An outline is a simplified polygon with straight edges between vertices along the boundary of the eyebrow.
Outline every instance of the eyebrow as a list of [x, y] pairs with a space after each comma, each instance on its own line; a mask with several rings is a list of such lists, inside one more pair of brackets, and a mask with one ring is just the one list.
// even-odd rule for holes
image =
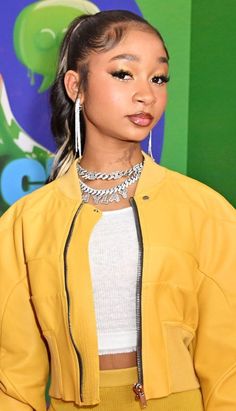
[[[140, 60], [140, 59], [137, 55], [129, 54], [121, 54], [116, 56], [115, 56], [110, 59], [109, 62], [111, 61], [118, 60], [122, 60], [122, 59], [130, 61], [135, 61], [139, 62]], [[158, 63], [164, 63], [168, 64], [168, 58], [164, 56], [160, 56], [162, 57], [158, 57], [157, 60]]]

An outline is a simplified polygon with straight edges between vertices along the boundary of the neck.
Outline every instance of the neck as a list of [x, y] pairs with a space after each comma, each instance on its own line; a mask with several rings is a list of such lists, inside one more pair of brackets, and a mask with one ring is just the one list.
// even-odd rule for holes
[[101, 146], [96, 148], [92, 147], [87, 144], [84, 149], [83, 155], [80, 163], [82, 167], [92, 171], [101, 172], [108, 172], [127, 169], [138, 163], [142, 162], [143, 158], [142, 152], [139, 144], [135, 143], [126, 143], [123, 147], [119, 147], [114, 150], [114, 147], [112, 148]]

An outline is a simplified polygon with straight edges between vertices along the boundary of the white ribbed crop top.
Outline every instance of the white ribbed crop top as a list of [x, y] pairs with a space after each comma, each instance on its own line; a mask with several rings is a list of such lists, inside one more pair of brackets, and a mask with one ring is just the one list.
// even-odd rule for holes
[[102, 212], [102, 216], [94, 228], [89, 241], [89, 256], [93, 288], [97, 328], [99, 355], [107, 354], [136, 351], [136, 287], [139, 251], [137, 235], [132, 207], [129, 207], [118, 210]]

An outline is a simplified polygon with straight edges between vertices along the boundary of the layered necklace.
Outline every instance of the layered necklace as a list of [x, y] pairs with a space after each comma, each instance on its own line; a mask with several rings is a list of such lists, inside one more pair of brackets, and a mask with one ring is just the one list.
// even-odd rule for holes
[[[82, 196], [83, 201], [87, 203], [91, 197], [95, 204], [108, 204], [114, 202], [119, 202], [123, 198], [128, 198], [128, 187], [136, 182], [140, 177], [144, 164], [144, 159], [142, 162], [135, 165], [129, 169], [121, 171], [115, 171], [110, 173], [89, 171], [81, 167], [78, 162], [77, 168]], [[123, 182], [119, 184], [107, 189], [95, 189], [90, 187], [81, 180], [82, 179], [91, 181], [98, 180], [116, 180], [123, 177], [127, 177]]]

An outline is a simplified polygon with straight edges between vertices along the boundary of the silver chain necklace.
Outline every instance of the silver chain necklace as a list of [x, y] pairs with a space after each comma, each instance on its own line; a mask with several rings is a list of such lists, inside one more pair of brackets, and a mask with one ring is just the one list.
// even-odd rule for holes
[[140, 170], [142, 170], [143, 164], [143, 162], [142, 162], [135, 165], [129, 169], [122, 171], [116, 171], [109, 173], [103, 173], [99, 172], [89, 171], [83, 168], [78, 164], [77, 168], [79, 176], [84, 178], [86, 180], [96, 180], [100, 179], [105, 180], [115, 180], [125, 176], [130, 176]]
[[128, 186], [135, 183], [140, 177], [142, 169], [143, 169], [144, 161], [142, 163], [138, 163], [130, 169], [123, 171], [117, 171], [110, 173], [103, 173], [91, 172], [83, 169], [79, 164], [77, 168], [79, 177], [83, 176], [84, 179], [95, 180], [101, 179], [104, 180], [108, 180], [120, 178], [116, 175], [123, 176], [129, 176], [126, 180], [119, 184], [111, 188], [107, 189], [94, 189], [85, 184], [83, 181], [79, 180], [82, 194], [82, 199], [86, 204], [89, 200], [91, 196], [95, 204], [108, 204], [112, 202], [119, 202], [123, 198], [127, 198], [128, 194]]

